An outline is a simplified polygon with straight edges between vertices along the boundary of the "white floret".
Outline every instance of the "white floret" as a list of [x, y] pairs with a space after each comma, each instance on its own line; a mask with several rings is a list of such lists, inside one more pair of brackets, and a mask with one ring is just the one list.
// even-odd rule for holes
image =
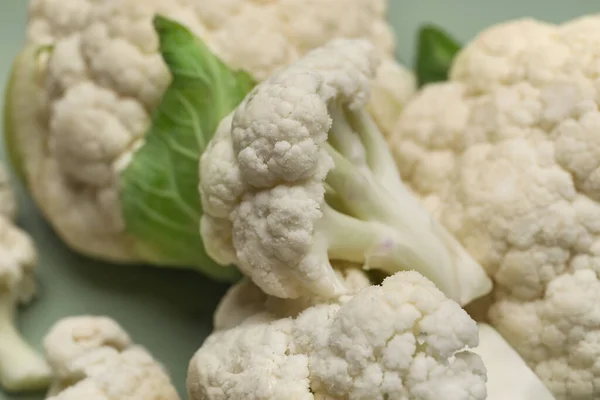
[[128, 334], [113, 320], [107, 317], [82, 316], [65, 318], [54, 325], [47, 335], [44, 342], [47, 358], [53, 370], [54, 381], [48, 394], [54, 400], [88, 399], [88, 395], [90, 400], [102, 399], [119, 400], [181, 400], [165, 370], [145, 348], [133, 344]]
[[402, 176], [439, 220], [486, 269], [495, 282], [494, 300], [488, 315], [492, 323], [559, 399], [584, 400], [600, 397], [600, 347], [596, 345], [600, 332], [600, 308], [598, 301], [600, 281], [600, 125], [598, 76], [600, 68], [597, 62], [600, 46], [600, 15], [590, 15], [558, 26], [525, 18], [493, 26], [480, 33], [455, 59], [449, 82], [427, 86], [404, 110], [391, 140]]
[[[233, 114], [222, 121], [216, 135], [201, 158], [200, 168], [201, 192], [205, 214], [201, 226], [208, 253], [217, 260], [220, 253], [235, 254], [240, 269], [268, 294], [291, 298], [298, 297], [308, 287], [311, 292], [344, 292], [343, 285], [333, 271], [323, 251], [315, 251], [315, 257], [310, 256], [310, 249], [320, 245], [314, 237], [317, 223], [322, 216], [320, 208], [324, 198], [324, 189], [321, 181], [332, 166], [331, 159], [320, 147], [326, 141], [331, 122], [327, 103], [329, 99], [339, 96], [357, 107], [364, 106], [368, 101], [370, 81], [377, 67], [378, 59], [373, 47], [366, 42], [354, 41], [336, 41], [324, 47], [314, 50], [296, 64], [269, 78], [267, 84], [256, 87]], [[230, 243], [210, 233], [217, 229], [224, 231], [227, 226], [232, 231]]]
[[491, 291], [491, 282], [485, 272], [447, 232], [436, 223], [402, 183], [385, 139], [365, 110], [369, 100], [372, 80], [380, 61], [375, 48], [366, 41], [339, 39], [310, 52], [297, 62], [278, 72], [252, 90], [230, 116], [223, 120], [200, 160], [200, 191], [204, 212], [201, 222], [201, 232], [208, 255], [221, 264], [232, 262], [267, 294], [284, 298], [297, 298], [305, 295], [334, 298], [345, 293], [346, 289], [331, 266], [331, 260], [346, 261], [390, 274], [402, 269], [415, 269], [429, 278], [450, 298], [464, 304]]
[[112, 400], [104, 394], [102, 390], [95, 385], [94, 382], [87, 380], [70, 387], [59, 393], [46, 398], [46, 400]]
[[[339, 302], [313, 305], [296, 316], [287, 316], [285, 307], [273, 312], [261, 298], [253, 311], [239, 325], [216, 331], [208, 338], [192, 360], [188, 376], [188, 390], [191, 400], [213, 400], [239, 398], [251, 400], [348, 399], [473, 400], [486, 398], [486, 370], [479, 357], [468, 350], [478, 344], [477, 325], [457, 304], [447, 298], [429, 281], [415, 272], [401, 272], [386, 279], [381, 286], [369, 287]], [[246, 282], [229, 292], [223, 301], [240, 304], [242, 300], [229, 297], [247, 295], [250, 283]]]
[[417, 85], [416, 78], [413, 73], [401, 65], [388, 59], [383, 59], [373, 82], [371, 100], [369, 106], [369, 110], [377, 124], [385, 135], [388, 136], [393, 132], [401, 111], [412, 98], [415, 94]]
[[63, 319], [54, 325], [45, 337], [44, 342], [46, 357], [52, 367], [54, 375], [58, 382], [69, 382], [73, 377], [89, 375], [88, 370], [96, 368], [104, 368], [102, 359], [116, 356], [121, 352], [133, 344], [128, 334], [113, 320], [107, 317], [86, 317], [70, 317]]

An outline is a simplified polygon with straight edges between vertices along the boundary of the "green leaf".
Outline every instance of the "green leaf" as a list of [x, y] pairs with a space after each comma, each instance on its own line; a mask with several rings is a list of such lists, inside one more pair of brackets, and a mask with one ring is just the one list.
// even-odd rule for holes
[[144, 258], [175, 266], [194, 267], [217, 280], [234, 280], [238, 277], [237, 269], [218, 265], [207, 256], [199, 231], [199, 222], [203, 212], [198, 191], [199, 179], [199, 158], [214, 134], [220, 121], [234, 110], [256, 84], [246, 72], [232, 70], [216, 57], [203, 42], [182, 25], [157, 15], [154, 20], [154, 26], [158, 34], [161, 54], [172, 75], [172, 80], [153, 116], [144, 144], [134, 155], [132, 160], [120, 177], [120, 195], [127, 232], [135, 238], [136, 251]]
[[448, 74], [455, 56], [461, 48], [461, 44], [452, 37], [446, 32], [440, 28], [432, 25], [425, 25], [419, 31], [417, 48], [416, 73], [419, 87], [429, 83], [444, 81], [448, 79]]

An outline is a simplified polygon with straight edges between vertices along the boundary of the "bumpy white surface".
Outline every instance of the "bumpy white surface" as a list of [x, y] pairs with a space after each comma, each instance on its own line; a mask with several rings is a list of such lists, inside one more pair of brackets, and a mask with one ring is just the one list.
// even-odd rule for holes
[[327, 239], [318, 237], [317, 225], [323, 215], [324, 197], [323, 179], [333, 166], [332, 158], [321, 147], [327, 139], [332, 120], [328, 110], [329, 102], [338, 101], [358, 108], [367, 105], [371, 80], [378, 66], [376, 50], [367, 41], [339, 39], [308, 53], [297, 62], [274, 75], [254, 89], [228, 118], [224, 119], [201, 158], [200, 167], [200, 190], [204, 212], [201, 224], [202, 235], [208, 254], [219, 262], [233, 262], [267, 294], [284, 298], [296, 298], [304, 294], [332, 297], [343, 293], [345, 289], [331, 265], [327, 253]]
[[[285, 307], [274, 307], [273, 302], [288, 301], [271, 298], [271, 305], [256, 295], [253, 312], [248, 312], [251, 307], [244, 306], [245, 318], [238, 318], [239, 325], [215, 331], [206, 341], [191, 361], [188, 377], [189, 400], [215, 400], [236, 399], [259, 400], [338, 400], [345, 399], [384, 400], [482, 400], [486, 398], [486, 372], [480, 357], [465, 349], [477, 346], [477, 325], [456, 303], [448, 299], [429, 281], [415, 272], [401, 272], [386, 279], [381, 286], [371, 286], [336, 303], [324, 303], [309, 307], [296, 316], [287, 316]], [[251, 300], [247, 296], [252, 284], [247, 281], [233, 288], [223, 299], [221, 308], [228, 309]]]
[[25, 119], [35, 121], [20, 138], [27, 153], [24, 162], [34, 197], [61, 237], [76, 250], [92, 256], [118, 261], [135, 261], [140, 257], [133, 248], [133, 238], [126, 235], [120, 209], [115, 171], [139, 143], [149, 123], [149, 116], [169, 84], [169, 74], [157, 50], [158, 42], [151, 21], [156, 13], [178, 20], [204, 39], [230, 67], [247, 69], [257, 80], [262, 80], [281, 67], [290, 63], [309, 50], [337, 37], [362, 37], [371, 40], [386, 59], [382, 77], [388, 86], [377, 85], [378, 98], [372, 114], [384, 127], [392, 124], [385, 119], [397, 117], [389, 108], [402, 104], [414, 89], [414, 78], [392, 60], [394, 44], [393, 35], [385, 20], [386, 0], [179, 0], [134, 0], [112, 1], [82, 0], [32, 0], [30, 7], [30, 19], [27, 32], [29, 44], [54, 44], [52, 55], [43, 61], [37, 79], [42, 84], [34, 98], [41, 98], [37, 105], [28, 97], [22, 106], [34, 109]]
[[181, 400], [163, 367], [143, 348], [133, 344], [128, 334], [114, 321], [106, 317], [82, 316], [65, 318], [54, 325], [44, 340], [46, 356], [53, 370], [55, 380], [49, 392], [49, 399], [56, 400]]
[[600, 398], [600, 200], [600, 62], [600, 16], [590, 16], [557, 26], [527, 19], [512, 21], [492, 27], [482, 33], [462, 51], [455, 61], [449, 82], [426, 87], [405, 109], [391, 141], [404, 179], [422, 197], [425, 204], [487, 270], [496, 282], [495, 301], [489, 313], [492, 323], [518, 351], [558, 398], [571, 400]]

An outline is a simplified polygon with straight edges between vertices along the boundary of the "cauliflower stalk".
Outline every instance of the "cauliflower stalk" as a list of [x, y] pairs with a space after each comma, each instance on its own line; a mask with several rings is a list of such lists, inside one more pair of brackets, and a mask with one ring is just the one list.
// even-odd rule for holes
[[[90, 256], [120, 263], [148, 263], [157, 265], [196, 268], [216, 279], [229, 280], [237, 279], [236, 269], [218, 266], [206, 256], [197, 225], [202, 210], [197, 191], [197, 160], [221, 120], [242, 100], [254, 84], [318, 45], [337, 37], [359, 37], [371, 40], [384, 59], [380, 73], [375, 79], [375, 95], [371, 110], [374, 118], [389, 133], [403, 104], [416, 88], [413, 75], [393, 60], [394, 36], [385, 19], [386, 0], [287, 0], [272, 2], [249, 0], [208, 1], [202, 0], [145, 0], [101, 1], [83, 0], [31, 0], [26, 46], [15, 62], [7, 93], [6, 132], [14, 162], [42, 211], [63, 240], [73, 249]], [[190, 30], [166, 23], [167, 19], [181, 24]], [[157, 28], [155, 15], [164, 16]]]
[[[233, 287], [223, 299], [215, 317], [217, 329], [204, 343], [191, 361], [188, 377], [189, 400], [221, 400], [237, 398], [252, 400], [286, 399], [293, 400], [326, 400], [341, 399], [486, 400], [486, 370], [479, 356], [470, 351], [478, 343], [477, 324], [456, 303], [448, 299], [428, 280], [416, 272], [398, 272], [384, 281], [381, 286], [370, 286], [333, 302], [315, 304], [295, 314], [287, 308], [293, 301], [266, 296], [248, 280]], [[236, 314], [236, 322], [222, 312], [236, 308], [245, 303], [243, 312]]]
[[133, 344], [131, 339], [121, 326], [108, 317], [92, 316], [79, 316], [66, 318], [57, 322], [48, 333], [44, 341], [46, 356], [52, 368], [54, 380], [48, 394], [49, 400], [181, 400], [174, 387], [168, 375], [164, 369], [143, 347]]
[[447, 231], [434, 221], [402, 183], [384, 137], [365, 109], [369, 100], [370, 84], [379, 64], [375, 49], [366, 41], [340, 39], [308, 53], [304, 58], [275, 74], [254, 88], [233, 113], [222, 121], [214, 137], [201, 157], [200, 168], [200, 192], [205, 213], [201, 222], [201, 230], [208, 253], [222, 264], [234, 263], [266, 293], [283, 298], [318, 295], [326, 298], [342, 295], [346, 289], [332, 268], [330, 260], [350, 262], [391, 274], [403, 269], [415, 269], [433, 281], [446, 295], [463, 305], [491, 291], [491, 282], [483, 270]]
[[35, 290], [35, 286], [33, 274], [37, 259], [37, 253], [31, 238], [13, 224], [17, 209], [6, 171], [0, 166], [0, 386], [4, 389], [10, 391], [34, 391], [45, 387], [50, 381], [50, 370], [46, 362], [30, 344], [25, 341], [15, 324], [15, 312], [20, 304], [26, 304], [32, 300]]
[[518, 352], [558, 399], [578, 400], [600, 398], [600, 278], [600, 126], [597, 53], [600, 48], [600, 16], [586, 16], [558, 26], [525, 18], [489, 27], [462, 50], [453, 62], [449, 82], [427, 85], [405, 109], [390, 140], [403, 178], [422, 199], [423, 203], [486, 269], [496, 283], [488, 315], [491, 323]]
[[557, 400], [540, 379], [527, 365], [517, 352], [502, 337], [493, 327], [485, 323], [479, 323], [479, 345], [472, 350], [481, 356], [487, 371], [487, 380], [486, 384], [488, 395], [486, 400]]

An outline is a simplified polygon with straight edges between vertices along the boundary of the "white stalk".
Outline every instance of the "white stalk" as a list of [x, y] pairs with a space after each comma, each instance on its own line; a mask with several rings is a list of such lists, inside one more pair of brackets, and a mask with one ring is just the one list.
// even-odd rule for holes
[[0, 295], [0, 384], [5, 390], [17, 392], [32, 391], [36, 391], [44, 389], [49, 385], [51, 376], [51, 371], [48, 365], [38, 352], [33, 349], [23, 338], [16, 328], [14, 321], [14, 314], [16, 307], [16, 299], [9, 294]]
[[527, 365], [517, 352], [511, 347], [492, 326], [479, 322], [479, 332], [480, 344], [473, 351], [481, 356], [486, 367], [488, 379], [487, 384], [488, 395], [486, 400], [557, 400], [532, 370]]

